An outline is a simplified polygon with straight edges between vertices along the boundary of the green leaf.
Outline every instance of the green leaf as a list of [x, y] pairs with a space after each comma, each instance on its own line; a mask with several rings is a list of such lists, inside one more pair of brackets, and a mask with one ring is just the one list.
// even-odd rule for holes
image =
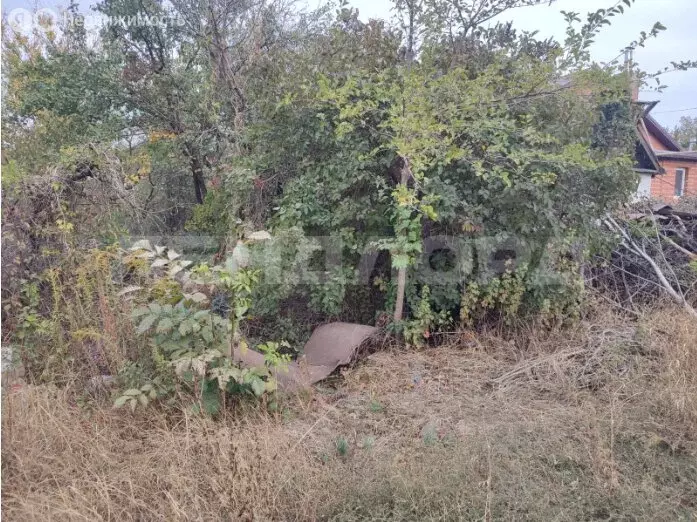
[[153, 314], [145, 317], [140, 324], [137, 329], [137, 334], [141, 334], [149, 330], [157, 319], [158, 319], [158, 315]]
[[398, 254], [393, 256], [392, 261], [392, 266], [395, 268], [406, 268], [409, 264], [409, 256], [408, 256], [404, 254]]
[[174, 326], [173, 322], [170, 318], [164, 317], [166, 318], [161, 319], [158, 324], [157, 327], [157, 333], [163, 333], [171, 331]]
[[183, 336], [185, 336], [192, 331], [192, 325], [190, 321], [186, 320], [181, 323], [180, 324], [178, 329], [180, 334]]
[[120, 408], [124, 406], [129, 399], [130, 401], [130, 397], [126, 395], [123, 395], [119, 397], [114, 401], [114, 407], [116, 408]]
[[208, 298], [207, 296], [201, 292], [197, 292], [193, 294], [188, 297], [193, 301], [198, 304], [205, 302], [209, 299]]
[[256, 377], [250, 383], [252, 390], [257, 397], [261, 397], [266, 389], [266, 385], [264, 381], [260, 378]]
[[197, 311], [193, 316], [193, 319], [198, 320], [199, 320], [210, 315], [210, 311], [208, 310], [199, 310], [201, 311]]
[[152, 246], [148, 240], [140, 240], [133, 243], [129, 250], [133, 251], [142, 250], [152, 250]]
[[124, 392], [124, 396], [137, 396], [141, 394], [141, 390], [134, 388], [133, 389], [129, 389]]
[[218, 391], [217, 384], [211, 386], [207, 383], [203, 388], [201, 397], [201, 401], [204, 411], [210, 415], [214, 415], [218, 413], [220, 409], [220, 395]]
[[239, 318], [243, 318], [247, 311], [248, 311], [249, 307], [241, 303], [235, 306], [235, 317]]
[[133, 310], [131, 314], [132, 318], [137, 318], [147, 314], [150, 313], [150, 309], [147, 307], [140, 307], [134, 310]]
[[166, 259], [160, 258], [158, 259], [157, 259], [152, 263], [151, 268], [156, 268], [166, 266], [170, 261]]
[[204, 327], [201, 331], [201, 335], [206, 342], [211, 343], [213, 340], [213, 336], [211, 328], [207, 326], [208, 327]]

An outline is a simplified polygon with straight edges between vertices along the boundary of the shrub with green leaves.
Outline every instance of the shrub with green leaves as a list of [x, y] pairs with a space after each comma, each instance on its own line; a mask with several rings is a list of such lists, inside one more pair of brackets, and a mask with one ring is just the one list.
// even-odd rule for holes
[[[351, 284], [365, 252], [386, 250], [392, 279], [399, 270], [420, 268], [424, 238], [441, 233], [473, 241], [479, 266], [449, 283], [452, 289], [438, 288], [424, 281], [415, 280], [416, 290], [407, 295], [406, 312], [418, 322], [417, 313], [426, 314], [420, 287], [431, 285], [430, 304], [433, 312], [471, 319], [474, 308], [499, 311], [504, 316], [550, 310], [563, 314], [564, 304], [557, 306], [556, 285], [543, 285], [539, 273], [558, 272], [557, 283], [574, 290], [573, 268], [557, 262], [577, 245], [584, 246], [597, 231], [596, 220], [630, 196], [636, 181], [632, 169], [637, 111], [628, 101], [626, 76], [613, 67], [601, 68], [589, 62], [587, 42], [620, 11], [611, 9], [593, 14], [592, 22], [579, 28], [579, 17], [568, 16], [567, 42], [537, 42], [530, 34], [519, 35], [501, 30], [472, 35], [470, 45], [456, 45], [443, 38], [420, 7], [403, 3], [398, 9], [412, 13], [421, 24], [423, 40], [417, 59], [395, 56], [375, 68], [374, 61], [395, 44], [396, 33], [364, 23], [349, 9], [339, 12], [331, 33], [321, 40], [323, 57], [353, 53], [354, 61], [345, 69], [326, 57], [312, 69], [291, 66], [276, 79], [284, 88], [284, 97], [258, 101], [268, 120], [249, 126], [250, 154], [245, 163], [270, 179], [283, 181], [267, 224], [277, 233], [300, 227], [305, 237], [317, 236], [342, 238], [342, 270], [328, 273], [328, 282], [313, 290], [312, 308], [321, 312], [334, 311]], [[527, 246], [525, 263], [490, 277], [477, 272], [502, 237], [513, 237]], [[311, 60], [320, 43], [311, 40], [298, 50], [300, 60]], [[548, 256], [549, 245], [567, 245], [567, 251]], [[485, 290], [470, 292], [471, 283]], [[386, 285], [386, 291], [395, 293], [395, 285]], [[393, 295], [383, 295], [392, 304]]]
[[[247, 342], [241, 337], [240, 326], [251, 305], [251, 295], [259, 277], [258, 272], [244, 265], [244, 258], [238, 251], [232, 253], [223, 265], [209, 266], [204, 263], [194, 266], [169, 248], [153, 247], [147, 242], [138, 242], [127, 256], [132, 259], [147, 259], [155, 282], [165, 277], [179, 285], [181, 298], [178, 302], [161, 304], [156, 299], [133, 310], [132, 314], [137, 334], [149, 338], [152, 349], [149, 365], [153, 370], [150, 381], [137, 388], [129, 388], [116, 399], [115, 407], [129, 405], [134, 409], [138, 404], [147, 405], [153, 399], [171, 396], [176, 390], [187, 390], [194, 394], [196, 410], [214, 414], [218, 412], [228, 397], [249, 396], [259, 398], [276, 390], [276, 381], [272, 372], [288, 362], [289, 358], [278, 353], [281, 343], [268, 342], [259, 346], [259, 350], [265, 355], [265, 368], [240, 368], [232, 362], [233, 351], [247, 349]], [[142, 288], [132, 287], [124, 294], [136, 300]], [[217, 304], [215, 309], [208, 295], [214, 293], [226, 302]], [[238, 249], [247, 248], [238, 244]]]

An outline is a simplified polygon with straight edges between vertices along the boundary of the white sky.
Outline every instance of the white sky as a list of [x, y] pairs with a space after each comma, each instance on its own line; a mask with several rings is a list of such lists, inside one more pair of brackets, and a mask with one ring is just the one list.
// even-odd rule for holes
[[[643, 70], [654, 72], [668, 65], [670, 61], [697, 60], [697, 0], [636, 0], [634, 5], [626, 10], [623, 16], [615, 17], [612, 26], [607, 27], [597, 39], [591, 51], [594, 59], [601, 61], [607, 61], [617, 56], [622, 48], [637, 38], [641, 30], [649, 31], [657, 20], [668, 28], [655, 39], [650, 40], [645, 48], [639, 48], [635, 53], [635, 59]], [[538, 30], [541, 37], [552, 36], [563, 41], [565, 26], [560, 10], [576, 11], [582, 14], [612, 5], [615, 0], [558, 0], [550, 6], [546, 5], [521, 8], [503, 13], [501, 20], [513, 20], [515, 27], [527, 30]], [[642, 90], [640, 98], [644, 100], [661, 100], [652, 113], [662, 124], [670, 128], [676, 124], [681, 116], [697, 116], [697, 70], [668, 73], [661, 80], [668, 86], [663, 93]], [[375, 18], [390, 18], [392, 2], [388, 0], [348, 0], [351, 5], [358, 8], [362, 19]], [[38, 7], [67, 6], [67, 0], [3, 0], [2, 9], [5, 14], [16, 8], [32, 9]], [[311, 8], [318, 6], [323, 0], [298, 0]], [[79, 0], [84, 12], [89, 12], [89, 6], [97, 0]]]

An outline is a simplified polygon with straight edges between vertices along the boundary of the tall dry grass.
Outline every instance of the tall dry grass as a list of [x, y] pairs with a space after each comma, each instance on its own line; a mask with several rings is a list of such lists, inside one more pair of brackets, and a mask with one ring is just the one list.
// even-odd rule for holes
[[662, 357], [661, 378], [663, 383], [661, 396], [665, 402], [667, 415], [685, 423], [685, 427], [694, 434], [697, 433], [697, 325], [694, 320], [690, 321], [684, 314], [668, 309], [664, 309], [654, 313], [651, 319], [646, 326], [649, 330], [647, 334], [652, 343], [651, 349]]
[[[37, 292], [34, 299], [25, 298], [23, 308], [17, 302], [9, 317], [21, 320], [4, 322], [5, 338], [17, 341], [15, 351], [20, 357], [28, 379], [33, 382], [54, 383], [84, 388], [90, 381], [103, 375], [117, 375], [127, 362], [138, 359], [138, 355], [149, 350], [146, 340], [136, 335], [128, 303], [118, 296], [126, 281], [135, 284], [145, 277], [122, 263], [114, 247], [104, 249], [68, 250], [54, 268], [45, 271], [41, 279], [24, 285], [24, 292]], [[30, 307], [27, 301], [34, 301]]]
[[697, 516], [697, 393], [697, 326], [682, 312], [672, 309], [652, 311], [633, 321], [605, 309], [598, 309], [581, 323], [564, 331], [530, 333], [509, 339], [464, 333], [442, 347], [418, 351], [392, 349], [380, 352], [306, 395], [284, 399], [282, 411], [275, 416], [255, 410], [214, 420], [186, 414], [175, 416], [156, 410], [133, 414], [97, 407], [79, 408], [63, 390], [29, 386], [4, 393], [2, 424], [2, 509], [8, 520], [612, 520], [690, 520]]

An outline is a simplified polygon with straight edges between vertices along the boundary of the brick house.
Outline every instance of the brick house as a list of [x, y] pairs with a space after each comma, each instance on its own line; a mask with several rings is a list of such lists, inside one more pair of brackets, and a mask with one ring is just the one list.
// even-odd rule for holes
[[697, 151], [683, 150], [673, 138], [649, 113], [659, 102], [638, 102], [643, 108], [643, 113], [638, 123], [638, 140], [636, 150], [636, 159], [635, 170], [640, 177], [637, 193], [638, 197], [652, 197], [668, 203], [685, 196], [697, 196]]

